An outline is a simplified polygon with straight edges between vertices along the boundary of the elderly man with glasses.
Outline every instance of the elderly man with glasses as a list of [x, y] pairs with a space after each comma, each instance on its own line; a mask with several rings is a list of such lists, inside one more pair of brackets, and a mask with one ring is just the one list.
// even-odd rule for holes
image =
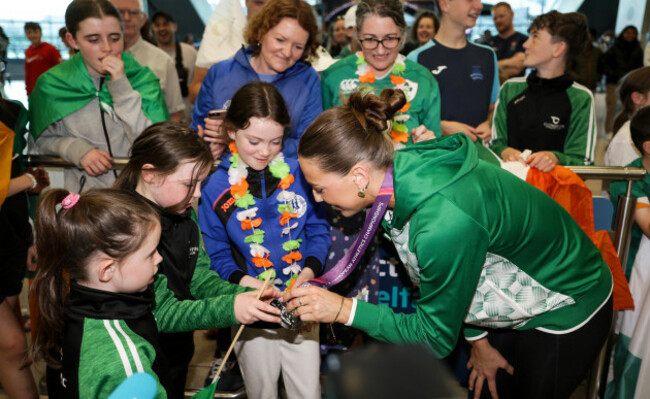
[[182, 121], [185, 107], [180, 88], [179, 81], [173, 59], [166, 53], [154, 45], [143, 40], [140, 30], [148, 18], [143, 9], [142, 0], [110, 0], [121, 13], [124, 32], [124, 50], [132, 55], [141, 65], [149, 67], [159, 79], [171, 120], [178, 122]]

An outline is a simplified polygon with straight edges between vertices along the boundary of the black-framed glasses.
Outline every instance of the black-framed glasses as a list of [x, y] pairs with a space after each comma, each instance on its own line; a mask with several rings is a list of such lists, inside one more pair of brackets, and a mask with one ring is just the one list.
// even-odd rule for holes
[[369, 50], [373, 50], [377, 48], [381, 43], [384, 48], [388, 50], [396, 48], [400, 44], [401, 37], [397, 36], [389, 36], [382, 39], [372, 38], [360, 38], [359, 40], [361, 45], [363, 49]]

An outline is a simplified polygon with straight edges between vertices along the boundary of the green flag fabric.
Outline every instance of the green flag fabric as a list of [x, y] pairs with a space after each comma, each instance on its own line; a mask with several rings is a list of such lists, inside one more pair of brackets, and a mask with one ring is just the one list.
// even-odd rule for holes
[[[30, 123], [30, 131], [35, 140], [51, 124], [81, 109], [93, 99], [98, 96], [102, 102], [112, 106], [112, 98], [107, 86], [103, 85], [99, 92], [92, 81], [80, 52], [67, 61], [55, 66], [39, 77], [36, 85], [29, 99]], [[129, 53], [123, 53], [122, 57], [126, 77], [134, 90], [140, 94], [142, 99], [142, 108], [144, 115], [154, 123], [169, 120], [169, 115], [158, 79], [150, 69], [142, 66]], [[109, 82], [111, 77], [106, 77]]]
[[192, 396], [192, 399], [213, 399], [214, 397], [215, 392], [219, 379], [218, 379], [210, 385], [206, 387]]
[[609, 380], [606, 388], [605, 399], [645, 399], [650, 397], [650, 342], [648, 338], [650, 334], [650, 297], [648, 293], [650, 289], [650, 268], [648, 268], [648, 259], [650, 259], [650, 240], [647, 236], [642, 235], [630, 274], [630, 289], [634, 299], [635, 309], [619, 311], [617, 325], [620, 329], [614, 353], [613, 364], [613, 372], [609, 372]]

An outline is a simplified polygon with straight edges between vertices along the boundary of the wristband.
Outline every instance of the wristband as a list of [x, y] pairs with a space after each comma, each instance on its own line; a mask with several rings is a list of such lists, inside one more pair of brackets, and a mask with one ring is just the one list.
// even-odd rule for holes
[[337, 313], [336, 314], [336, 315], [333, 322], [336, 322], [340, 314], [344, 303], [345, 297], [342, 297], [341, 303]]
[[355, 316], [357, 304], [358, 302], [357, 298], [352, 298], [353, 301], [352, 306], [349, 317], [346, 323], [344, 324], [347, 326], [352, 326]]
[[30, 173], [25, 173], [25, 176], [29, 177], [31, 179], [32, 183], [32, 185], [30, 189], [33, 189], [37, 187], [38, 183], [35, 177]]

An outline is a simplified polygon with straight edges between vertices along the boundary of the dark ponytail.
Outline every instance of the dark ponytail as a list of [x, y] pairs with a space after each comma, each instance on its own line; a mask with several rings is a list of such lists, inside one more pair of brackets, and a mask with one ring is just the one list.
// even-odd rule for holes
[[621, 79], [618, 89], [619, 96], [622, 106], [620, 113], [616, 117], [613, 126], [614, 135], [616, 134], [624, 123], [632, 118], [636, 109], [636, 104], [633, 102], [631, 97], [634, 92], [637, 92], [645, 96], [650, 92], [650, 67], [641, 67], [630, 72]]
[[364, 161], [372, 163], [376, 168], [385, 169], [392, 163], [394, 145], [388, 134], [391, 120], [394, 114], [402, 108], [406, 102], [406, 97], [400, 89], [384, 89], [379, 96], [371, 93], [355, 92], [350, 96], [347, 105], [332, 108], [324, 112], [315, 119], [301, 136], [298, 151], [300, 157], [316, 160], [323, 171], [346, 175], [355, 164]]
[[118, 261], [123, 259], [140, 248], [149, 231], [159, 222], [157, 212], [141, 198], [124, 190], [104, 189], [90, 190], [82, 194], [77, 203], [68, 209], [63, 209], [60, 204], [70, 193], [63, 189], [53, 189], [43, 195], [38, 204], [35, 217], [36, 247], [38, 258], [38, 265], [32, 291], [36, 298], [40, 313], [35, 332], [33, 352], [34, 360], [44, 359], [50, 367], [59, 368], [61, 343], [64, 327], [63, 303], [68, 290], [68, 278], [84, 283], [89, 279], [88, 266], [94, 257], [102, 253]]

